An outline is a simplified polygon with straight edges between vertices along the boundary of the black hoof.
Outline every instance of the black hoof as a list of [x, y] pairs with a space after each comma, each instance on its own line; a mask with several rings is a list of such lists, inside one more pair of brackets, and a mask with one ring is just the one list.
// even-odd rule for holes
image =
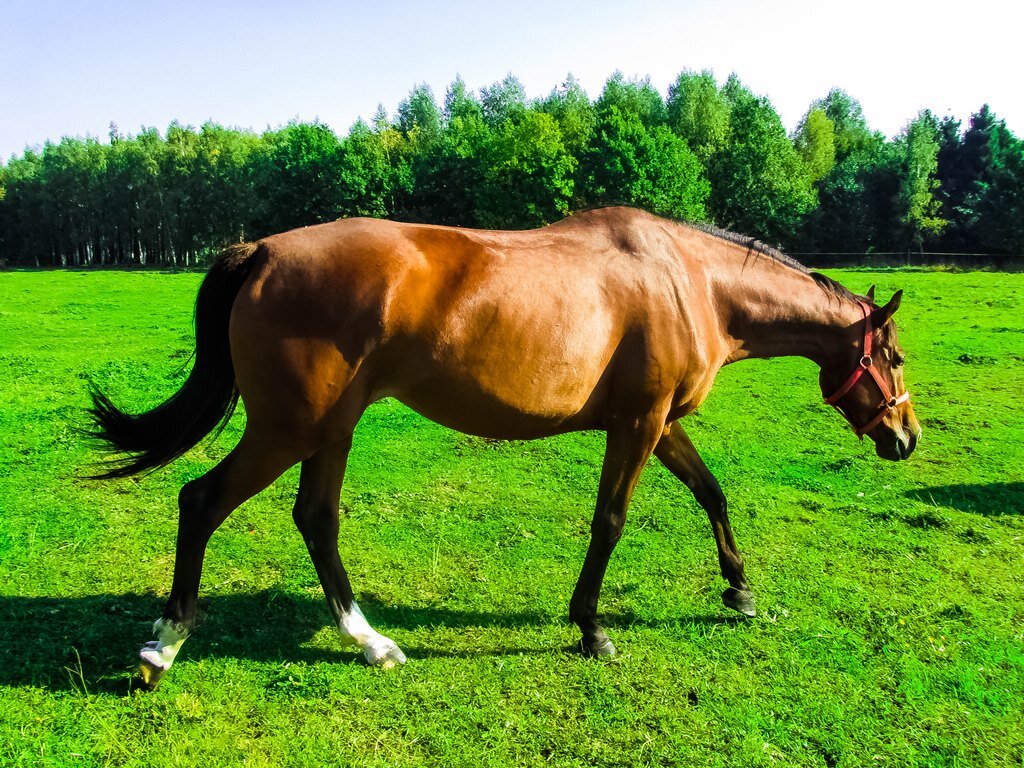
[[133, 681], [135, 687], [148, 691], [155, 691], [163, 677], [167, 670], [152, 664], [143, 658], [138, 667], [137, 673]]
[[741, 590], [730, 587], [723, 592], [722, 597], [723, 603], [728, 607], [742, 614], [747, 617], [752, 618], [756, 616], [756, 606], [752, 593], [747, 590]]
[[579, 647], [580, 652], [586, 657], [591, 658], [612, 658], [616, 656], [617, 652], [611, 641], [606, 637], [589, 639], [585, 638], [581, 640]]

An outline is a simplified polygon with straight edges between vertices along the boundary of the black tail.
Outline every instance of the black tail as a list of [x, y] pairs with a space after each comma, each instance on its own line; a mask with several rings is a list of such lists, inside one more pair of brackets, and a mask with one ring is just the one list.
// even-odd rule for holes
[[160, 405], [143, 414], [130, 415], [117, 408], [106, 395], [91, 385], [92, 408], [88, 411], [96, 426], [87, 433], [109, 444], [109, 449], [128, 455], [109, 463], [110, 468], [94, 477], [103, 479], [127, 476], [164, 466], [183, 454], [215, 429], [219, 432], [231, 417], [238, 399], [228, 333], [230, 317], [235, 297], [252, 269], [252, 257], [258, 246], [250, 243], [230, 247], [218, 258], [205, 277], [198, 292], [195, 309], [196, 348], [193, 368], [181, 389]]

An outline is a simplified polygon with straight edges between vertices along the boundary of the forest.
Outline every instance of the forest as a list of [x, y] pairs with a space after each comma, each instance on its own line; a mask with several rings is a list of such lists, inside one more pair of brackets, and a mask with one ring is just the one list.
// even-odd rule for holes
[[962, 266], [1001, 265], [1024, 253], [1024, 144], [986, 104], [966, 124], [922, 110], [892, 139], [869, 127], [859, 102], [839, 87], [813, 102], [791, 135], [768, 98], [757, 96], [733, 74], [720, 86], [711, 72], [683, 71], [665, 96], [647, 80], [613, 74], [595, 100], [571, 76], [544, 98], [530, 99], [514, 75], [474, 93], [460, 77], [451, 84], [440, 104], [428, 85], [416, 85], [391, 116], [381, 105], [370, 122], [358, 120], [343, 138], [322, 122], [296, 122], [262, 133], [207, 123], [197, 129], [174, 121], [163, 134], [153, 127], [128, 136], [112, 124], [108, 138], [67, 138], [32, 148], [0, 165], [0, 261], [9, 265], [75, 267], [102, 265], [200, 266], [225, 245], [342, 217], [365, 216], [483, 228], [531, 228], [555, 221], [575, 211], [610, 204], [631, 204], [668, 217], [708, 223], [758, 237], [814, 264], [908, 262], [926, 257]]

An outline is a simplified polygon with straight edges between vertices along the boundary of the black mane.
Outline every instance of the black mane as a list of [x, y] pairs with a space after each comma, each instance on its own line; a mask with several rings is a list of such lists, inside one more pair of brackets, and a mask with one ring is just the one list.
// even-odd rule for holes
[[810, 270], [795, 259], [753, 237], [705, 224], [680, 221], [684, 226], [743, 247], [753, 254], [766, 256], [776, 262], [794, 269], [810, 276], [823, 291], [840, 299], [846, 299], [857, 303], [866, 302], [867, 299], [854, 293], [833, 279], [821, 273]]

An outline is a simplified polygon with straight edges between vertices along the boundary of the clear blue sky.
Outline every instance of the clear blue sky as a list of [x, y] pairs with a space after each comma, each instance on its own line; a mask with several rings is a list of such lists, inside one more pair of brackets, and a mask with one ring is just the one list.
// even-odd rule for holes
[[829, 0], [757, 0], [620, 2], [474, 2], [264, 2], [67, 2], [7, 0], [0, 7], [0, 159], [63, 135], [107, 136], [110, 121], [132, 135], [145, 125], [164, 129], [172, 119], [195, 125], [211, 119], [226, 125], [266, 129], [294, 119], [321, 119], [343, 134], [359, 116], [370, 118], [379, 102], [391, 113], [413, 85], [426, 81], [440, 101], [448, 84], [460, 73], [473, 90], [513, 73], [520, 78], [530, 96], [543, 96], [572, 72], [594, 97], [613, 71], [646, 77], [664, 93], [680, 70], [712, 68], [721, 83], [732, 70], [757, 93], [769, 96], [791, 130], [812, 101], [838, 85], [862, 102], [870, 125], [892, 136], [921, 108], [965, 118], [987, 101], [1017, 135], [1024, 135], [1024, 89], [1020, 81], [1020, 14], [1008, 0], [836, 3]]

